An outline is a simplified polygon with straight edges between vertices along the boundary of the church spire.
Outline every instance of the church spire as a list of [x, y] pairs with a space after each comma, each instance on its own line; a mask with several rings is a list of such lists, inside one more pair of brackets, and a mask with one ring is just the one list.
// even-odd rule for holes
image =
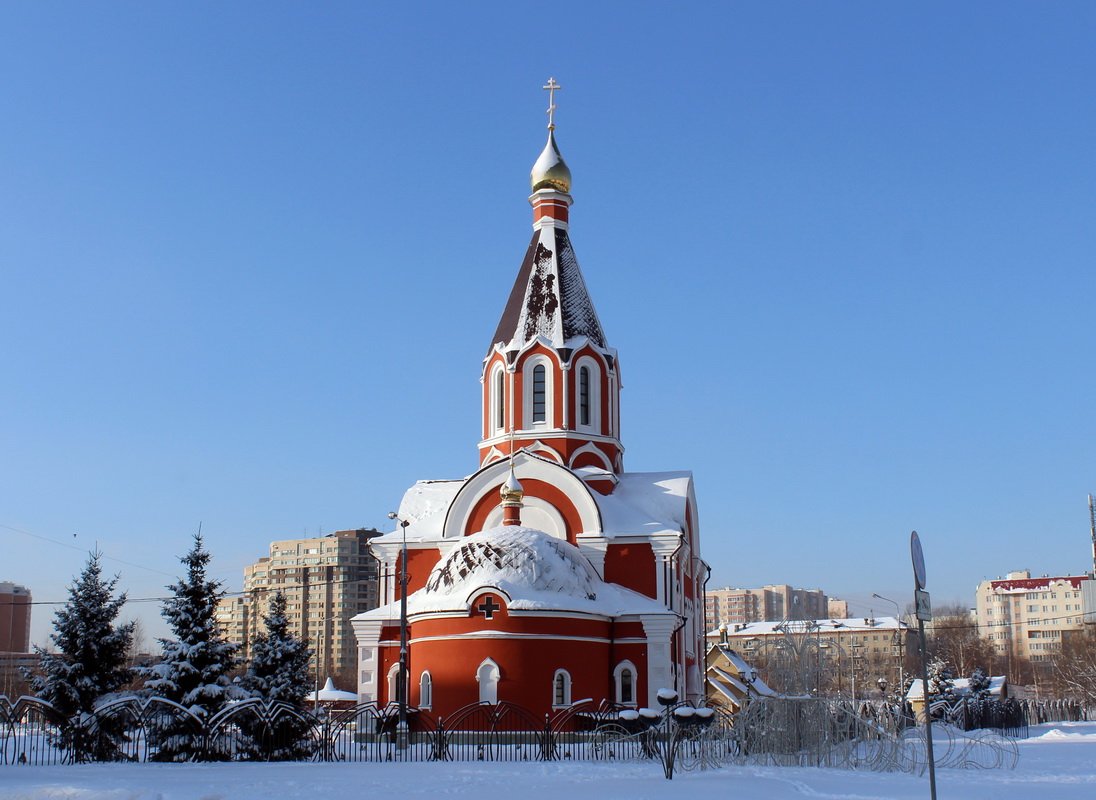
[[592, 467], [607, 473], [621, 472], [623, 447], [619, 438], [619, 368], [615, 352], [608, 345], [568, 235], [571, 175], [555, 141], [555, 92], [562, 88], [552, 77], [543, 88], [549, 91], [548, 140], [531, 172], [533, 236], [494, 335], [484, 365], [483, 381], [484, 393], [483, 438], [479, 446], [483, 464], [522, 448], [554, 451], [562, 462], [572, 468]]

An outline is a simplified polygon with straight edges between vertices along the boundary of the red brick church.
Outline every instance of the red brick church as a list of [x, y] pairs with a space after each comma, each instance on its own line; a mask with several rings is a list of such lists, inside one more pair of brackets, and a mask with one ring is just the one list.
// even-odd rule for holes
[[386, 605], [352, 619], [359, 649], [359, 701], [396, 702], [400, 646], [400, 570], [403, 533], [407, 535], [408, 703], [442, 717], [469, 703], [511, 701], [541, 714], [586, 699], [654, 708], [659, 688], [672, 688], [693, 702], [703, 699], [703, 586], [708, 570], [700, 555], [697, 512], [691, 472], [626, 473], [620, 430], [621, 369], [617, 351], [609, 346], [570, 241], [571, 174], [557, 147], [550, 102], [548, 142], [531, 170], [533, 236], [483, 363], [481, 435], [478, 470], [462, 480], [421, 480], [407, 490], [399, 507], [397, 530], [370, 542], [389, 579], [381, 591]]

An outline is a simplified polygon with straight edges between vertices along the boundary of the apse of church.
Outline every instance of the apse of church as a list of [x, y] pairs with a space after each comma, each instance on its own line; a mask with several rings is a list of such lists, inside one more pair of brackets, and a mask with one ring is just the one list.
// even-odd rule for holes
[[562, 87], [549, 79], [548, 139], [531, 172], [533, 235], [481, 367], [482, 410], [478, 468], [467, 479], [419, 481], [406, 491], [398, 509], [396, 530], [370, 542], [388, 580], [383, 588], [385, 605], [351, 620], [359, 645], [358, 693], [360, 701], [398, 702], [401, 667], [401, 567], [406, 536], [406, 703], [443, 717], [471, 703], [508, 701], [542, 714], [579, 700], [654, 707], [659, 688], [672, 688], [691, 701], [702, 700], [703, 617], [702, 590], [707, 567], [701, 559], [693, 480], [690, 472], [626, 473], [620, 432], [620, 360], [608, 341], [586, 286], [569, 234], [572, 177], [555, 138], [555, 93]]

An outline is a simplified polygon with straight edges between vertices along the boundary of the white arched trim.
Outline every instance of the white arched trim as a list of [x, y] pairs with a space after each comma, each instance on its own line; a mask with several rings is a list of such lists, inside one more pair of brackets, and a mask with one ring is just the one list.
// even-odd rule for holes
[[580, 454], [588, 453], [592, 453], [597, 456], [603, 467], [609, 472], [613, 472], [613, 465], [603, 451], [592, 443], [588, 443], [574, 451], [570, 459], [569, 466], [573, 467]]
[[486, 658], [478, 667], [475, 675], [479, 689], [479, 703], [498, 704], [498, 685], [501, 675], [500, 667], [490, 658]]
[[[522, 526], [543, 531], [556, 538], [566, 540], [566, 524], [562, 515], [554, 506], [540, 498], [526, 495], [523, 500], [523, 506], [520, 512]], [[499, 505], [493, 508], [485, 519], [484, 528], [488, 529], [501, 526], [503, 519], [503, 508]]]
[[[523, 405], [522, 428], [526, 430], [543, 429], [551, 429], [559, 426], [554, 417], [554, 403], [556, 386], [557, 365], [545, 355], [538, 353], [529, 356], [522, 364]], [[536, 389], [534, 385], [534, 373], [537, 367], [543, 367], [544, 371], [543, 399], [544, 419], [538, 421], [534, 421], [534, 396]]]
[[568, 671], [563, 669], [557, 669], [553, 677], [552, 688], [552, 707], [556, 709], [569, 707], [572, 703], [571, 681], [571, 677]]
[[483, 466], [506, 457], [505, 454], [496, 447], [492, 446], [483, 459], [480, 466]]
[[423, 671], [420, 677], [419, 698], [418, 708], [429, 709], [432, 707], [432, 678], [429, 671]]
[[635, 666], [632, 662], [626, 660], [619, 663], [614, 670], [615, 697], [617, 704], [633, 706], [637, 705], [637, 693], [638, 673]]
[[[552, 485], [565, 494], [577, 510], [581, 529], [573, 533], [602, 534], [602, 523], [600, 510], [590, 488], [578, 476], [562, 465], [538, 455], [530, 454], [524, 448], [514, 455], [513, 463], [516, 477], [519, 481], [536, 480]], [[467, 521], [473, 510], [484, 496], [491, 492], [497, 497], [499, 487], [506, 479], [510, 464], [509, 460], [500, 460], [485, 466], [466, 480], [451, 502], [442, 529], [442, 538], [455, 539], [464, 535]], [[534, 498], [527, 494], [525, 500], [532, 508]]]
[[538, 440], [529, 445], [526, 445], [523, 449], [535, 454], [550, 458], [561, 464], [563, 463], [563, 459], [559, 453], [539, 440]]

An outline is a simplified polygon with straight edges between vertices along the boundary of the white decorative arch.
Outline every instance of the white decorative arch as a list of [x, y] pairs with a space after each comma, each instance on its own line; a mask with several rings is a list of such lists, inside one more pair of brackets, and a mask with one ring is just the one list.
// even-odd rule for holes
[[493, 659], [487, 657], [477, 668], [475, 675], [479, 688], [479, 703], [498, 704], [498, 685], [501, 675], [499, 667]]
[[488, 397], [488, 416], [486, 432], [486, 438], [500, 435], [504, 432], [506, 425], [505, 389], [506, 379], [506, 370], [502, 363], [496, 362], [490, 370], [488, 384], [485, 390]]
[[[549, 484], [565, 494], [577, 510], [581, 529], [573, 533], [601, 534], [602, 530], [600, 510], [589, 487], [569, 469], [558, 463], [528, 452], [524, 448], [514, 455], [513, 464], [518, 481], [536, 480]], [[467, 520], [481, 500], [489, 493], [497, 494], [499, 486], [505, 481], [511, 463], [507, 460], [494, 462], [483, 467], [466, 481], [450, 503], [442, 529], [442, 538], [455, 539], [464, 535]], [[532, 509], [549, 507], [546, 503], [542, 506], [538, 498], [527, 495], [524, 501]], [[560, 520], [559, 530], [563, 532], [562, 515], [553, 507]]]
[[613, 473], [613, 466], [609, 459], [603, 451], [591, 442], [590, 442], [575, 450], [570, 459], [569, 464], [572, 468], [580, 454], [591, 453], [595, 455], [601, 463], [604, 469]]
[[530, 445], [526, 445], [523, 449], [531, 453], [550, 458], [558, 463], [563, 464], [563, 460], [560, 454], [554, 449], [546, 445], [541, 440], [537, 440]]
[[506, 457], [506, 455], [495, 446], [492, 446], [481, 461], [481, 467]]
[[633, 706], [637, 705], [637, 695], [638, 673], [634, 664], [627, 659], [618, 663], [613, 672], [615, 688], [615, 699], [618, 704]]
[[[523, 506], [521, 510], [521, 522], [522, 526], [542, 531], [556, 538], [566, 540], [566, 524], [562, 515], [553, 505], [537, 497], [526, 496], [523, 500]], [[501, 526], [503, 519], [503, 510], [500, 504], [494, 507], [485, 519], [483, 529], [488, 529]]]

